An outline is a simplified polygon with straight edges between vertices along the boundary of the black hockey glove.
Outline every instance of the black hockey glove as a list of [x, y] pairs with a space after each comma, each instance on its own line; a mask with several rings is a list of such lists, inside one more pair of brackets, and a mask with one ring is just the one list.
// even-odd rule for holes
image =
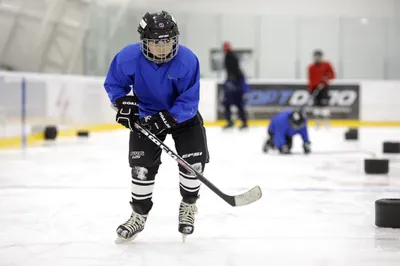
[[288, 146], [287, 145], [283, 145], [279, 147], [279, 150], [280, 154], [286, 154], [284, 155], [289, 154], [290, 154], [290, 151]]
[[140, 121], [142, 125], [154, 134], [157, 135], [168, 129], [170, 129], [174, 127], [177, 123], [175, 119], [173, 118], [169, 112], [164, 110], [165, 111], [161, 111], [156, 114], [142, 118]]
[[134, 128], [134, 124], [139, 118], [138, 100], [136, 96], [123, 96], [125, 97], [118, 98], [115, 102], [115, 104], [118, 110], [116, 117], [116, 121], [120, 124], [131, 130], [135, 129]]
[[308, 142], [304, 142], [303, 145], [303, 149], [305, 154], [309, 154], [311, 151], [311, 147], [310, 149], [311, 144]]

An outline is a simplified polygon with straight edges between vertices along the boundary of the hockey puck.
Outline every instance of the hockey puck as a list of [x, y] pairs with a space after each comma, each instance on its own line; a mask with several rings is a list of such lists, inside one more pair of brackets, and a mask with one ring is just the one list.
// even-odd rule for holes
[[358, 138], [358, 129], [349, 129], [349, 130], [345, 132], [345, 139], [348, 140], [357, 140]]
[[84, 130], [80, 131], [77, 131], [77, 136], [80, 137], [89, 137], [89, 132], [87, 131], [82, 131]]
[[400, 153], [400, 142], [384, 142], [383, 145], [383, 153], [388, 153], [395, 154]]
[[389, 171], [389, 160], [387, 159], [365, 159], [364, 162], [364, 167], [365, 173], [370, 174], [387, 174]]
[[375, 202], [375, 224], [377, 227], [390, 228], [400, 228], [400, 199], [380, 199]]
[[54, 126], [46, 126], [44, 129], [43, 135], [44, 133], [44, 139], [47, 140], [52, 140], [56, 139], [58, 132], [56, 127]]

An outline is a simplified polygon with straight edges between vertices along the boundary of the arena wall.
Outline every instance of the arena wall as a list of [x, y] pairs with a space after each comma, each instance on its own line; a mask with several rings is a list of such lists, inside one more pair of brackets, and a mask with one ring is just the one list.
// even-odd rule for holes
[[[88, 129], [94, 131], [120, 129], [121, 127], [114, 122], [115, 112], [111, 109], [107, 95], [103, 87], [103, 77], [90, 77], [59, 75], [0, 72], [0, 147], [19, 145], [22, 136], [24, 133], [29, 143], [41, 138], [39, 132], [42, 127], [48, 125], [56, 125], [61, 130], [59, 135], [73, 135], [74, 130], [81, 129]], [[332, 98], [334, 108], [348, 109], [352, 112], [346, 117], [332, 120], [332, 126], [346, 126], [350, 127], [369, 126], [400, 126], [400, 81], [366, 80], [336, 80], [332, 85], [337, 87], [339, 93]], [[265, 102], [260, 103], [259, 95], [252, 95], [250, 101], [259, 105], [249, 106], [249, 110], [255, 114], [267, 106], [269, 111], [281, 108], [292, 107], [298, 107], [304, 99], [305, 80], [250, 80], [249, 85], [268, 92]], [[211, 79], [201, 79], [201, 100], [199, 109], [202, 114], [207, 126], [222, 126], [224, 122], [218, 114], [220, 98], [218, 91], [218, 81]], [[347, 94], [342, 94], [349, 88], [356, 88], [358, 102], [352, 102], [350, 109], [346, 105], [348, 101]], [[249, 120], [251, 126], [267, 126], [269, 116]], [[271, 99], [271, 90], [272, 90], [277, 98]], [[291, 94], [286, 94], [294, 88], [296, 92]], [[286, 92], [284, 97], [279, 96], [282, 91]]]

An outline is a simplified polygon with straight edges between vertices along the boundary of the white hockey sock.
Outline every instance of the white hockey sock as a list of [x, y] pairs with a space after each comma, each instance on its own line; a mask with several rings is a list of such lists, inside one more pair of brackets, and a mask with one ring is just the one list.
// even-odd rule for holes
[[145, 180], [147, 179], [148, 169], [144, 167], [133, 167], [134, 171], [136, 171], [134, 176], [132, 179], [131, 191], [132, 199], [137, 200], [142, 200], [151, 199], [152, 197], [153, 190], [154, 186], [154, 178], [151, 178], [151, 180]]
[[[197, 179], [195, 175], [187, 173], [188, 172], [179, 171], [180, 183], [180, 188], [184, 190], [191, 193], [196, 192], [198, 192], [200, 188], [201, 182]], [[195, 163], [197, 164], [193, 164], [192, 167], [199, 172], [202, 173], [202, 164], [200, 163]]]

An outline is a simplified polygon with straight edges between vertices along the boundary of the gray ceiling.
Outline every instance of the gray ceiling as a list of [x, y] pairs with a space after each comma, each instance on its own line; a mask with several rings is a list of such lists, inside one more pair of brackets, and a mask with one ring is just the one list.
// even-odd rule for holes
[[[104, 25], [95, 20], [94, 25], [99, 28], [108, 26], [109, 36], [113, 36], [119, 27], [124, 26], [121, 18], [128, 15], [133, 17], [135, 13], [141, 13], [140, 9], [158, 10], [163, 9], [174, 12], [211, 13], [215, 12], [222, 14], [235, 12], [240, 14], [245, 13], [259, 13], [271, 15], [282, 14], [296, 15], [301, 14], [307, 15], [314, 14], [325, 16], [349, 16], [360, 17], [400, 18], [400, 0], [249, 0], [133, 0], [0, 0], [0, 68], [10, 68], [20, 71], [26, 71], [56, 73], [83, 73], [84, 63], [83, 45], [88, 32], [91, 19], [98, 14], [99, 6], [115, 6], [114, 11], [106, 13], [107, 21], [110, 21], [110, 25]], [[109, 42], [109, 37], [98, 42]]]

